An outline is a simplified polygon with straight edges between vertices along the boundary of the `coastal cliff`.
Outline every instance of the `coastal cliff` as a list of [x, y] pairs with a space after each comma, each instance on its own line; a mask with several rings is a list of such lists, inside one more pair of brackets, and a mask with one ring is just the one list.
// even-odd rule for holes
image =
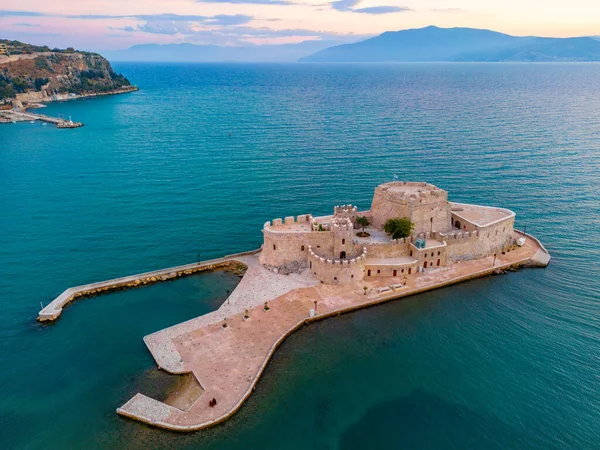
[[26, 44], [16, 41], [0, 40], [0, 47], [4, 44], [6, 54], [0, 54], [0, 100], [18, 102], [48, 101], [125, 92], [137, 90], [124, 75], [115, 73], [108, 61], [99, 54], [80, 51], [69, 48], [64, 50]]

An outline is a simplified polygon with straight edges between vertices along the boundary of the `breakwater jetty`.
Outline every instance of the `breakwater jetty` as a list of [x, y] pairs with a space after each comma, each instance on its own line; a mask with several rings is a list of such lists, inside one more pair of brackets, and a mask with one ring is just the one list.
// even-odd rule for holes
[[11, 110], [7, 110], [3, 111], [0, 111], [0, 117], [3, 123], [9, 123], [23, 121], [40, 121], [53, 124], [57, 126], [57, 128], [77, 128], [83, 126], [83, 123], [79, 122], [74, 122], [70, 119], [59, 118], [33, 113], [23, 111]]
[[64, 306], [74, 300], [119, 290], [139, 287], [160, 282], [167, 281], [226, 266], [236, 261], [241, 257], [247, 255], [253, 255], [261, 250], [256, 250], [227, 256], [221, 258], [194, 263], [152, 271], [84, 285], [68, 288], [40, 311], [37, 320], [41, 322], [53, 321], [59, 318], [62, 313]]

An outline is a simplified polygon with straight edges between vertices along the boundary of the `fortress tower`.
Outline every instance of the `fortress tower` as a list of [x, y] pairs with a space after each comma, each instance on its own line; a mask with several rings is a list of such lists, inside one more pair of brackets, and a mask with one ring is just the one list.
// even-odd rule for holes
[[423, 182], [393, 182], [380, 185], [376, 188], [371, 207], [372, 223], [376, 228], [382, 229], [387, 219], [408, 217], [414, 224], [414, 229], [413, 233], [417, 234], [423, 232], [443, 232], [451, 229], [451, 209], [448, 200], [447, 192], [433, 185]]
[[353, 234], [353, 224], [350, 218], [346, 217], [339, 217], [335, 216], [331, 221], [331, 230], [333, 233], [333, 258], [343, 260], [347, 258], [353, 257], [354, 250], [352, 242]]

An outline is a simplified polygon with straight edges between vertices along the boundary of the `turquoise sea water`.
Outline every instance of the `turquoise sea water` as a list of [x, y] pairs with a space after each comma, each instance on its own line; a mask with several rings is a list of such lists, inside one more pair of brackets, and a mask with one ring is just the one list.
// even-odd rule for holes
[[[119, 64], [116, 68], [142, 88], [132, 94], [48, 105], [42, 113], [71, 115], [86, 126], [71, 131], [30, 123], [0, 126], [0, 440], [1, 448], [373, 449], [377, 448], [478, 449], [592, 449], [600, 447], [600, 127], [600, 64], [184, 65]], [[273, 218], [304, 213], [329, 214], [334, 204], [351, 202], [368, 209], [375, 185], [393, 178], [428, 181], [447, 190], [454, 201], [505, 206], [517, 211], [517, 225], [540, 238], [554, 256], [548, 269], [527, 269], [505, 276], [480, 279], [307, 326], [282, 344], [248, 402], [231, 420], [211, 429], [184, 436], [157, 430], [118, 417], [114, 410], [138, 391], [151, 389], [155, 365], [141, 338], [146, 334], [215, 309], [238, 280], [223, 271], [75, 302], [55, 325], [36, 324], [38, 308], [70, 286], [193, 261], [259, 247], [262, 223]]]

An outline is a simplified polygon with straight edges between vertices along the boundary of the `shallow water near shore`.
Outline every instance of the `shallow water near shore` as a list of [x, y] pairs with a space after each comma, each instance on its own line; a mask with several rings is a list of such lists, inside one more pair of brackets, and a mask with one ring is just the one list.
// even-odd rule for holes
[[[0, 125], [0, 443], [3, 448], [136, 448], [269, 449], [456, 448], [595, 449], [600, 441], [600, 325], [600, 221], [600, 111], [600, 64], [191, 65], [119, 64], [115, 67], [141, 88], [139, 93], [47, 105], [43, 114], [70, 116], [86, 125], [74, 131], [27, 123]], [[142, 336], [217, 308], [239, 278], [222, 271], [76, 301], [55, 325], [35, 323], [40, 301], [46, 304], [67, 287], [259, 248], [264, 221], [301, 213], [329, 214], [334, 204], [353, 203], [368, 209], [375, 185], [394, 179], [425, 180], [449, 191], [450, 200], [507, 207], [517, 212], [517, 225], [538, 237], [553, 255], [551, 266], [480, 279], [312, 324], [291, 335], [276, 353], [255, 392], [237, 414], [219, 426], [191, 434], [173, 434], [118, 417], [114, 410], [141, 389], [168, 389], [171, 381], [159, 374]]]

